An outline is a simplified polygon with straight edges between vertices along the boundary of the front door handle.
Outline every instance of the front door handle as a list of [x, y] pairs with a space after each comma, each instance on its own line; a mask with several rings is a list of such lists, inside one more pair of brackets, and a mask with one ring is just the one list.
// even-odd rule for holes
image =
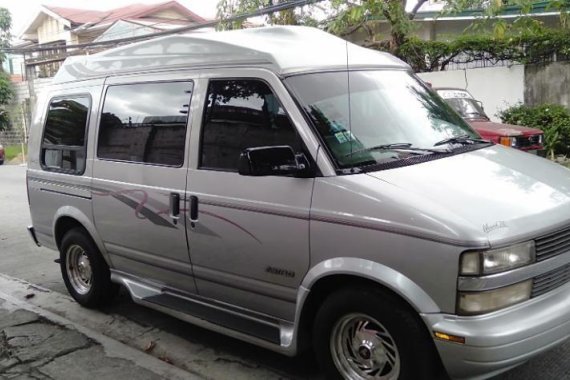
[[190, 196], [190, 221], [194, 223], [198, 221], [198, 217], [199, 213], [198, 206], [199, 204], [198, 197], [193, 195], [194, 196]]
[[179, 219], [180, 209], [180, 195], [174, 192], [170, 194], [170, 217], [173, 221], [176, 225], [178, 220]]

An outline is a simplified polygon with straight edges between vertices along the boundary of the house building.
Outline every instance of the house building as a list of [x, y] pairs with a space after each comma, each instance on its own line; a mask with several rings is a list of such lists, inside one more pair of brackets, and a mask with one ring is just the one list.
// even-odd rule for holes
[[13, 108], [17, 110], [18, 120], [12, 120], [15, 130], [24, 130], [29, 126], [36, 95], [49, 85], [53, 76], [67, 57], [73, 55], [89, 54], [106, 49], [102, 46], [78, 48], [69, 46], [94, 42], [99, 42], [144, 35], [176, 28], [203, 24], [206, 20], [175, 1], [168, 1], [157, 4], [135, 4], [105, 11], [42, 6], [19, 37], [19, 41], [13, 44], [11, 48], [29, 51], [39, 47], [45, 50], [29, 52], [22, 54], [7, 54], [2, 64], [2, 69], [11, 76], [14, 90], [14, 101]]
[[[467, 9], [458, 13], [452, 13], [448, 14], [444, 12], [444, 1], [438, 1], [430, 0], [422, 7], [414, 19], [417, 26], [416, 33], [418, 37], [427, 40], [448, 40], [464, 33], [472, 25], [474, 21], [479, 20], [485, 15], [483, 9]], [[555, 28], [560, 28], [560, 11], [551, 7], [551, 1], [538, 1], [533, 3], [528, 16], [542, 23], [544, 27]], [[502, 12], [496, 16], [498, 19], [502, 19], [508, 22], [512, 22], [522, 15], [522, 11], [520, 5], [511, 5], [503, 8]]]
[[28, 42], [32, 46], [52, 47], [52, 49], [34, 53], [25, 57], [26, 76], [41, 77], [50, 77], [54, 75], [65, 58], [70, 55], [87, 53], [92, 52], [81, 49], [67, 50], [66, 46], [138, 36], [180, 27], [196, 25], [207, 21], [176, 1], [168, 1], [157, 4], [134, 4], [106, 11], [102, 11], [46, 6], [42, 6], [36, 15], [20, 36], [21, 40]]

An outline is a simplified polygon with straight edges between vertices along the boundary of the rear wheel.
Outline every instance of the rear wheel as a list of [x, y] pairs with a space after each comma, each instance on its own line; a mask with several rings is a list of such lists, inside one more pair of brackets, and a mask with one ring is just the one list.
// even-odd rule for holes
[[110, 281], [110, 270], [98, 249], [85, 230], [81, 228], [74, 228], [66, 233], [63, 238], [60, 249], [60, 265], [63, 279], [68, 290], [71, 295], [77, 302], [86, 307], [96, 307], [111, 301], [117, 292], [118, 286]]
[[435, 379], [437, 375], [439, 361], [430, 338], [418, 317], [396, 297], [386, 291], [361, 288], [342, 290], [329, 296], [318, 311], [315, 320], [313, 331], [313, 342], [317, 357], [328, 379], [370, 380], [375, 379]]

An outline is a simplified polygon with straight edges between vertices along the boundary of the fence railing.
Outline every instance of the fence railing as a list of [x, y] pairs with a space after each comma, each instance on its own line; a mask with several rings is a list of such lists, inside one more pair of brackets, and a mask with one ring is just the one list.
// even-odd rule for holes
[[2, 131], [4, 132], [0, 132], [0, 143], [4, 146], [21, 145], [22, 143], [26, 144], [24, 133], [21, 131]]

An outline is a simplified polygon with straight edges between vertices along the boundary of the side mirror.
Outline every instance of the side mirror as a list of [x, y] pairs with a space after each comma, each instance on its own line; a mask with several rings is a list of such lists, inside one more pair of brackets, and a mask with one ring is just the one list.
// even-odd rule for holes
[[260, 147], [248, 148], [242, 151], [239, 161], [238, 170], [240, 175], [251, 176], [286, 175], [293, 175], [299, 177], [308, 176], [310, 171], [308, 161], [303, 154], [296, 155], [293, 149], [289, 146], [268, 146]]

